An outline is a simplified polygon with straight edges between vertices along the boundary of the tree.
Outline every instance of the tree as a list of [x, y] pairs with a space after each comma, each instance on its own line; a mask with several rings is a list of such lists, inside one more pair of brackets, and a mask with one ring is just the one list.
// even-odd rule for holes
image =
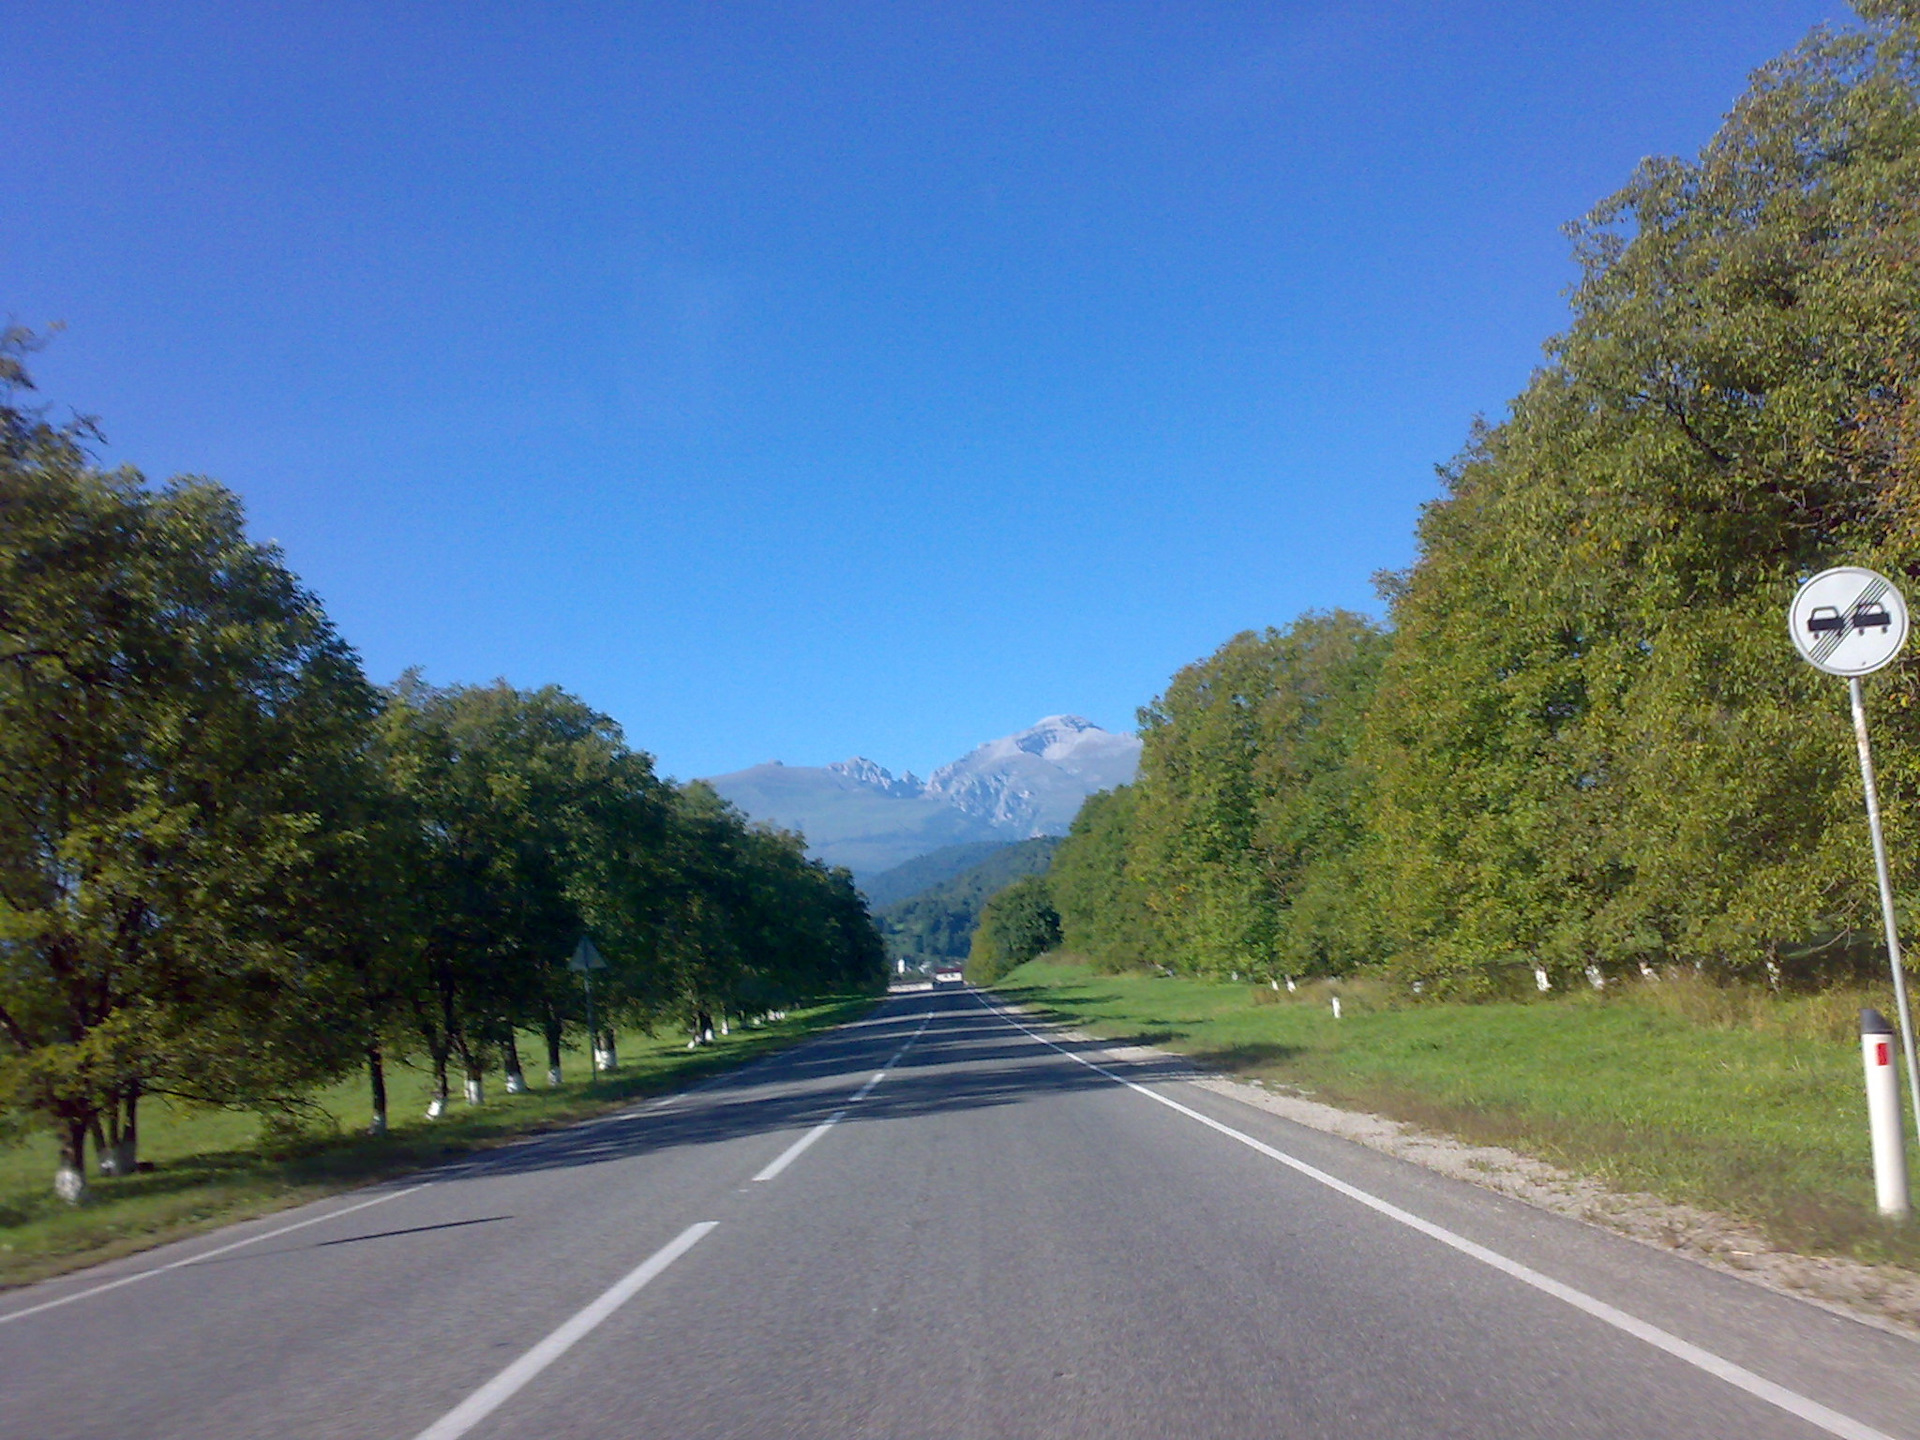
[[[1873, 912], [1843, 709], [1832, 688], [1787, 656], [1779, 620], [1799, 580], [1842, 559], [1920, 574], [1920, 491], [1913, 441], [1920, 345], [1910, 319], [1920, 304], [1920, 36], [1911, 4], [1862, 6], [1873, 25], [1850, 35], [1822, 31], [1762, 72], [1699, 160], [1654, 159], [1575, 230], [1582, 270], [1572, 326], [1504, 423], [1479, 430], [1422, 521], [1420, 557], [1394, 610], [1396, 638], [1365, 751], [1378, 786], [1368, 876], [1404, 970], [1447, 987], [1482, 991], [1529, 961], [1568, 973], [1687, 956], [1732, 974], [1823, 964]], [[1920, 790], [1914, 669], [1906, 664], [1872, 682], [1883, 715], [1889, 816], [1907, 826]]]
[[991, 984], [1015, 967], [1059, 946], [1061, 938], [1060, 918], [1052, 903], [1045, 875], [1029, 875], [1018, 880], [991, 898], [983, 909], [970, 950], [966, 967], [968, 978], [977, 984]]
[[[319, 816], [341, 806], [378, 705], [352, 654], [270, 548], [247, 540], [239, 502], [217, 484], [188, 478], [150, 489], [135, 471], [101, 472], [89, 463], [77, 428], [55, 428], [10, 403], [0, 410], [0, 958], [0, 1103], [53, 1124], [61, 1138], [64, 1191], [78, 1194], [89, 1133], [119, 1166], [132, 1164], [138, 1100], [156, 1093], [221, 1104], [292, 1102], [306, 1085], [339, 1072], [345, 1053], [317, 1015], [301, 914], [329, 852]], [[24, 385], [17, 333], [1, 381]]]
[[663, 899], [667, 796], [645, 755], [628, 750], [615, 723], [554, 686], [523, 692], [503, 683], [435, 689], [411, 672], [395, 686], [384, 722], [384, 751], [391, 784], [410, 825], [421, 927], [414, 938], [414, 977], [407, 999], [414, 1031], [434, 1070], [435, 1114], [447, 1099], [449, 1067], [459, 1061], [472, 1099], [480, 1097], [484, 1076], [499, 1061], [513, 1089], [522, 1084], [515, 1031], [534, 1027], [546, 1034], [550, 1067], [557, 1069], [563, 1028], [580, 1013], [579, 981], [564, 968], [577, 939], [591, 930], [612, 967], [594, 978], [608, 1016], [651, 993], [657, 921]]
[[1097, 970], [1118, 971], [1166, 962], [1167, 951], [1157, 918], [1147, 904], [1145, 890], [1133, 874], [1129, 862], [1139, 795], [1138, 786], [1123, 786], [1087, 797], [1047, 871], [1049, 892], [1059, 911], [1064, 949], [1086, 956]]
[[1364, 831], [1363, 788], [1353, 757], [1388, 640], [1371, 622], [1348, 612], [1302, 616], [1286, 629], [1238, 635], [1209, 658], [1179, 671], [1163, 696], [1141, 711], [1143, 751], [1125, 870], [1138, 883], [1175, 964], [1205, 972], [1270, 973], [1276, 966], [1331, 973], [1359, 959], [1365, 919], [1350, 905], [1347, 860]]

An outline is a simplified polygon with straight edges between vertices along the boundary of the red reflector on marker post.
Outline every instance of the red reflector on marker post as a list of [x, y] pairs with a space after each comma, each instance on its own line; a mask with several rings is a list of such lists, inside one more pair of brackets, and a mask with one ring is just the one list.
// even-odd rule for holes
[[1909, 1196], [1897, 1075], [1891, 1063], [1892, 1026], [1877, 1010], [1869, 1008], [1861, 1010], [1861, 1031], [1878, 1213], [1893, 1218], [1905, 1218], [1909, 1212]]

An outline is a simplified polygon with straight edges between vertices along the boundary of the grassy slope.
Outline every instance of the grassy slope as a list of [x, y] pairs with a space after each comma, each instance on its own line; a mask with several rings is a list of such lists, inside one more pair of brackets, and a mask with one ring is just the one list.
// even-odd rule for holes
[[1875, 1218], [1857, 1034], [1857, 1007], [1874, 1002], [1890, 1014], [1887, 998], [1859, 992], [1783, 998], [1724, 991], [1686, 979], [1524, 1003], [1473, 1005], [1392, 1005], [1366, 985], [1341, 985], [1344, 1017], [1333, 1020], [1323, 983], [1290, 996], [1243, 984], [1136, 975], [1102, 975], [1054, 955], [1015, 970], [999, 990], [1102, 1037], [1130, 1039], [1191, 1055], [1204, 1064], [1480, 1141], [1507, 1145], [1626, 1189], [1642, 1190], [1757, 1220], [1780, 1244], [1920, 1267], [1920, 1225], [1897, 1228]]
[[0, 1150], [0, 1285], [22, 1283], [127, 1253], [231, 1221], [304, 1202], [532, 1130], [561, 1124], [734, 1067], [861, 1014], [875, 999], [861, 996], [833, 999], [763, 1028], [742, 1029], [692, 1053], [679, 1036], [620, 1035], [621, 1071], [587, 1082], [583, 1053], [570, 1050], [563, 1068], [572, 1079], [556, 1091], [544, 1088], [544, 1050], [521, 1046], [534, 1090], [508, 1097], [490, 1076], [488, 1102], [472, 1109], [457, 1102], [441, 1122], [426, 1121], [427, 1075], [395, 1066], [388, 1076], [392, 1132], [375, 1140], [361, 1133], [372, 1115], [364, 1079], [357, 1077], [317, 1097], [328, 1117], [301, 1135], [263, 1141], [260, 1120], [247, 1114], [173, 1109], [157, 1102], [141, 1107], [142, 1158], [156, 1162], [155, 1171], [121, 1179], [93, 1180], [89, 1203], [77, 1209], [62, 1204], [50, 1192], [56, 1150], [44, 1133]]

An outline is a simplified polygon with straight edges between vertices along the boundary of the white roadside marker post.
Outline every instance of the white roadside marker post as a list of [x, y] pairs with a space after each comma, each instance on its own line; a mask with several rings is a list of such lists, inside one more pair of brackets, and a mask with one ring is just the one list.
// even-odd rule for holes
[[1892, 1062], [1893, 1029], [1875, 1009], [1862, 1009], [1860, 1020], [1874, 1170], [1876, 1201], [1880, 1215], [1903, 1220], [1909, 1215], [1909, 1192], [1897, 1072]]
[[[1803, 659], [1824, 673], [1848, 678], [1850, 703], [1876, 872], [1884, 930], [1911, 1102], [1920, 1108], [1920, 1063], [1916, 1054], [1904, 968], [1880, 814], [1861, 677], [1884, 668], [1898, 656], [1909, 634], [1910, 618], [1903, 594], [1885, 577], [1861, 567], [1836, 567], [1811, 577], [1796, 594], [1788, 612], [1790, 638]], [[1906, 1217], [1909, 1207], [1897, 1085], [1888, 1062], [1886, 1083], [1893, 1085], [1891, 1116], [1894, 1152], [1897, 1157], [1897, 1196], [1890, 1196], [1891, 1180], [1880, 1164], [1882, 1125], [1874, 1093], [1874, 1067], [1870, 1050], [1868, 1071], [1869, 1109], [1876, 1160], [1876, 1188], [1881, 1214]]]

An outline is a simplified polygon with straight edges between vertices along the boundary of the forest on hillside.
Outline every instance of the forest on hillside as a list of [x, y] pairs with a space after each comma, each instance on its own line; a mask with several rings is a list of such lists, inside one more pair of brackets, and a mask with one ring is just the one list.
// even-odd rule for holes
[[[1486, 995], [1531, 985], [1536, 966], [1559, 984], [1686, 963], [1727, 978], [1806, 984], [1869, 963], [1878, 946], [1872, 871], [1844, 687], [1796, 659], [1783, 620], [1798, 584], [1830, 564], [1863, 564], [1910, 583], [1920, 575], [1920, 4], [1862, 0], [1860, 27], [1815, 33], [1759, 74], [1697, 159], [1652, 158], [1571, 230], [1579, 270], [1570, 323], [1503, 420], [1477, 425], [1419, 521], [1416, 563], [1379, 579], [1390, 623], [1335, 611], [1240, 635], [1179, 673], [1141, 716], [1144, 751], [1138, 783], [1087, 802], [1047, 880], [1068, 947], [1114, 967], [1154, 963], [1203, 973], [1336, 974], [1374, 964], [1431, 994]], [[1909, 658], [1867, 681], [1897, 886], [1910, 905], [1920, 874], [1920, 669]]]
[[1023, 877], [1045, 870], [1060, 842], [1060, 837], [1045, 836], [982, 847], [985, 853], [965, 870], [875, 912], [875, 923], [884, 938], [891, 959], [904, 962], [913, 970], [966, 960], [981, 912], [992, 898]]
[[[564, 1038], [589, 1038], [604, 1067], [611, 1064], [614, 1026], [681, 1026], [700, 1043], [719, 1017], [777, 1010], [812, 996], [878, 988], [885, 953], [849, 874], [808, 860], [801, 837], [752, 825], [705, 786], [667, 783], [610, 719], [557, 687], [432, 686], [415, 673], [379, 688], [273, 548], [247, 539], [240, 502], [220, 485], [191, 477], [151, 486], [138, 473], [95, 466], [87, 421], [56, 424], [28, 404], [33, 337], [15, 327], [0, 337], [0, 1138], [44, 1126], [61, 1141], [61, 1193], [80, 1199], [89, 1148], [105, 1174], [135, 1169], [140, 1103], [155, 1097], [297, 1117], [318, 1088], [363, 1070], [383, 1129], [387, 1066], [404, 1061], [431, 1072], [436, 1113], [456, 1080], [476, 1099], [489, 1073], [523, 1086], [521, 1044], [532, 1041], [556, 1084]], [[584, 980], [568, 966], [583, 939], [598, 1006], [590, 1038]]]

